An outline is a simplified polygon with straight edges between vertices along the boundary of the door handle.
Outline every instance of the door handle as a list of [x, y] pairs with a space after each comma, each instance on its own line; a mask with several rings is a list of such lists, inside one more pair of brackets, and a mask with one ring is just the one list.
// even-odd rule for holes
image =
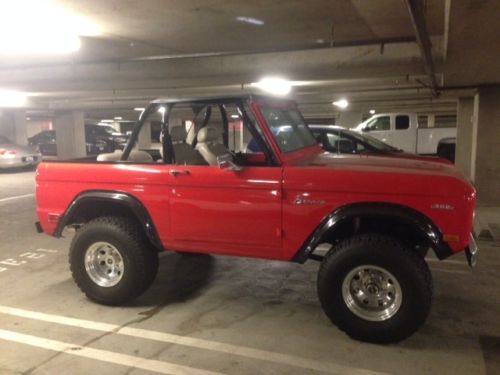
[[175, 177], [181, 175], [188, 175], [190, 174], [188, 170], [170, 170], [169, 173], [170, 175]]

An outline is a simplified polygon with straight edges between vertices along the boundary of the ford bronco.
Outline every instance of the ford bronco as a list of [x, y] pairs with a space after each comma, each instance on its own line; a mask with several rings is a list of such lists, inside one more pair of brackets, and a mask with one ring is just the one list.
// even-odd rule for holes
[[[68, 226], [76, 229], [69, 251], [69, 263], [74, 280], [88, 298], [102, 304], [119, 305], [137, 297], [152, 284], [158, 269], [158, 253], [164, 251], [219, 254], [303, 263], [311, 259], [321, 262], [317, 279], [319, 300], [328, 318], [351, 337], [366, 341], [384, 343], [402, 340], [415, 332], [428, 316], [433, 290], [431, 274], [424, 257], [430, 249], [440, 260], [464, 251], [470, 265], [474, 265], [477, 248], [471, 234], [475, 202], [475, 190], [462, 174], [452, 165], [421, 160], [386, 158], [370, 155], [331, 154], [322, 150], [308, 128], [297, 106], [293, 101], [256, 96], [241, 96], [191, 100], [156, 100], [144, 110], [124, 150], [79, 160], [42, 162], [37, 171], [37, 229], [58, 238]], [[318, 251], [319, 244], [329, 249], [325, 254]]]

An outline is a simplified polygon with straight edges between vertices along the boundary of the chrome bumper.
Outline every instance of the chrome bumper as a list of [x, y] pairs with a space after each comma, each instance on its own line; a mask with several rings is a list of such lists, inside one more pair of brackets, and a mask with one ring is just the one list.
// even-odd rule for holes
[[468, 263], [471, 268], [476, 266], [477, 262], [478, 253], [479, 249], [472, 233], [470, 235], [469, 245], [466, 247], [465, 252], [467, 260]]

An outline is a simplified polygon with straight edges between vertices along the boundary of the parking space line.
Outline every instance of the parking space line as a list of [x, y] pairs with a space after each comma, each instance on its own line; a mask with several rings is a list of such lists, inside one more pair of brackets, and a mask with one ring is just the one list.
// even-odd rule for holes
[[1, 203], [14, 200], [30, 197], [34, 197], [36, 195], [33, 193], [29, 194], [28, 194], [16, 196], [4, 198], [0, 199], [0, 203]]
[[190, 367], [162, 361], [154, 360], [103, 350], [90, 348], [59, 341], [19, 333], [0, 329], [0, 339], [6, 341], [13, 342], [62, 353], [130, 367], [151, 371], [163, 374], [170, 374], [174, 375], [178, 374], [209, 375], [220, 375], [221, 373]]
[[63, 325], [129, 336], [133, 337], [186, 346], [204, 350], [215, 351], [227, 354], [240, 356], [263, 361], [267, 361], [300, 368], [331, 373], [342, 373], [370, 375], [379, 375], [384, 373], [363, 369], [316, 361], [302, 357], [230, 344], [155, 331], [129, 327], [123, 327], [118, 325], [74, 318], [9, 307], [0, 305], [0, 313], [8, 315], [20, 317]]

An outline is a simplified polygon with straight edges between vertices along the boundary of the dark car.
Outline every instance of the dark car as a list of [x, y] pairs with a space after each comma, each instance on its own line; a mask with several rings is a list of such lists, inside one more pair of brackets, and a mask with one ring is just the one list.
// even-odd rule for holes
[[[123, 134], [114, 132], [114, 129], [110, 126], [105, 126], [90, 124], [85, 124], [86, 150], [88, 155], [93, 155], [108, 152], [112, 152], [117, 149], [123, 149], [129, 137]], [[56, 137], [56, 132], [53, 130], [47, 130], [36, 134], [28, 139], [29, 144], [37, 147], [42, 155], [49, 156], [57, 156]]]
[[318, 141], [326, 151], [333, 153], [346, 154], [368, 154], [380, 156], [384, 156], [431, 161], [435, 162], [450, 163], [446, 159], [430, 156], [422, 156], [406, 152], [402, 150], [389, 145], [371, 136], [359, 133], [355, 131], [344, 128], [340, 126], [328, 125], [308, 125], [308, 126]]

